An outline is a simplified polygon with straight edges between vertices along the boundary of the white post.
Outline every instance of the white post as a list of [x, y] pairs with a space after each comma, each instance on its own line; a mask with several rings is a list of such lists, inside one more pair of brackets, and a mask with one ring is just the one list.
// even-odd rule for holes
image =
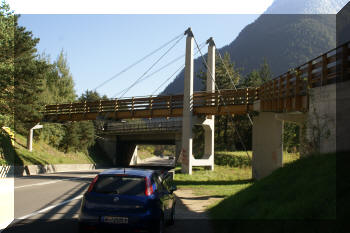
[[[210, 160], [211, 167], [211, 170], [214, 170], [214, 124], [215, 116], [213, 115], [208, 115], [206, 118], [204, 127], [205, 133], [204, 159], [205, 158]], [[208, 57], [207, 64], [208, 66], [206, 84], [206, 91], [208, 92], [215, 93], [215, 44], [212, 37], [207, 41], [208, 45]]]
[[183, 106], [182, 129], [182, 173], [192, 174], [192, 125], [193, 103], [193, 73], [194, 69], [193, 56], [193, 40], [194, 42], [192, 31], [189, 27], [184, 34], [187, 34], [186, 45], [185, 71], [184, 82], [184, 89]]
[[29, 130], [29, 132], [27, 140], [27, 149], [31, 152], [32, 152], [32, 148], [33, 136], [33, 130], [35, 129], [39, 129], [43, 128], [43, 125], [40, 125], [38, 124], [36, 125]]
[[32, 145], [33, 135], [33, 131], [32, 127], [29, 131], [28, 137], [27, 140], [27, 148], [31, 153], [32, 151]]

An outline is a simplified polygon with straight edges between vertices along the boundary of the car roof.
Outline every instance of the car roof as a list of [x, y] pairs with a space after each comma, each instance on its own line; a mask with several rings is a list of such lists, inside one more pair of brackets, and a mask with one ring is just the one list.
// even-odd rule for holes
[[109, 169], [104, 171], [98, 174], [101, 175], [115, 175], [124, 174], [134, 176], [140, 176], [147, 177], [151, 175], [156, 172], [153, 170], [137, 168], [112, 168], [114, 169]]

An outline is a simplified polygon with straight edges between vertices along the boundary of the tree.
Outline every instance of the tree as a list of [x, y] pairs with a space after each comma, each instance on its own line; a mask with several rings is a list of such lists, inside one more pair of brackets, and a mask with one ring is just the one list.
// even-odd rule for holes
[[14, 25], [14, 42], [15, 40], [14, 50], [14, 102], [13, 100], [15, 117], [15, 130], [20, 133], [26, 134], [28, 131], [35, 123], [40, 121], [41, 117], [40, 111], [43, 110], [44, 102], [41, 97], [43, 90], [45, 77], [48, 67], [47, 63], [45, 61], [37, 59], [38, 58], [36, 46], [39, 41], [39, 38], [34, 38], [32, 32], [26, 30], [26, 28], [18, 25], [18, 17], [16, 14]]
[[74, 152], [78, 151], [78, 150], [80, 146], [79, 128], [77, 127], [79, 127], [78, 123], [74, 122], [71, 122], [64, 125], [65, 130], [65, 134], [61, 142], [61, 147], [64, 151], [66, 153], [70, 151], [74, 151]]
[[[44, 104], [48, 104], [63, 103], [72, 102], [76, 100], [76, 94], [74, 88], [74, 84], [72, 75], [71, 75], [67, 60], [67, 57], [62, 50], [56, 60], [52, 64], [47, 56], [43, 55], [41, 56], [40, 60], [47, 63], [48, 68], [45, 74], [44, 86], [44, 90], [42, 93], [41, 98]], [[45, 124], [45, 126], [40, 132], [40, 138], [51, 145], [57, 148], [62, 144], [62, 140], [64, 140], [65, 134], [65, 127], [60, 124], [51, 123], [49, 124]]]
[[258, 70], [254, 70], [247, 75], [245, 79], [243, 79], [240, 85], [242, 87], [259, 87], [264, 83], [272, 79], [272, 76], [270, 68], [265, 58], [260, 66], [260, 69]]
[[94, 91], [87, 90], [79, 97], [79, 101], [97, 101], [103, 99], [101, 100], [106, 100], [109, 98], [105, 95], [101, 96], [96, 90]]
[[[45, 90], [43, 93], [43, 98], [46, 104], [63, 103], [72, 102], [76, 100], [76, 94], [74, 88], [74, 83], [72, 75], [71, 75], [67, 60], [67, 56], [62, 49], [54, 64], [50, 64], [50, 68], [46, 75], [45, 86]], [[50, 62], [48, 58], [43, 58], [49, 65]]]
[[14, 19], [15, 21], [14, 15], [12, 10], [11, 12], [9, 5], [2, 1], [0, 4], [0, 78], [0, 126], [6, 125], [11, 127], [13, 124], [13, 110], [14, 80], [13, 74], [14, 72]]

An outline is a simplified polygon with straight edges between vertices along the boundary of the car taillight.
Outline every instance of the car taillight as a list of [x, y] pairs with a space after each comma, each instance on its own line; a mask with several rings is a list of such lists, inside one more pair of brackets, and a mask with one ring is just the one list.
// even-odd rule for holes
[[93, 180], [90, 185], [87, 192], [91, 192], [95, 184], [98, 179], [98, 174]]
[[150, 179], [147, 177], [145, 177], [145, 195], [148, 196], [152, 195], [153, 193], [153, 188], [151, 184]]

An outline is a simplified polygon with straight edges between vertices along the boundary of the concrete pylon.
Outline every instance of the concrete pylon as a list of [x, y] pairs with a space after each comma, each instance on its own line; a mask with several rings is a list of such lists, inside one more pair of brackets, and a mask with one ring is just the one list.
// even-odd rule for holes
[[283, 145], [282, 137], [283, 133], [283, 120], [278, 120], [275, 116], [276, 114], [272, 112], [260, 112], [259, 115], [253, 118], [253, 124], [252, 145], [253, 149], [252, 170], [252, 175], [254, 179], [260, 179], [270, 174], [275, 170], [280, 167], [282, 167]]
[[193, 35], [191, 28], [188, 28], [185, 33], [187, 35], [186, 44], [185, 70], [184, 81], [183, 111], [182, 124], [182, 152], [181, 150], [182, 158], [182, 173], [192, 174], [192, 162], [193, 158], [192, 153], [192, 128], [193, 106], [193, 74], [194, 70], [193, 51], [193, 44], [194, 40]]
[[[211, 170], [214, 170], [214, 124], [215, 116], [213, 115], [209, 115], [203, 123], [204, 133], [205, 131], [204, 138], [205, 136], [204, 154], [203, 159], [209, 159], [210, 165]], [[207, 64], [208, 66], [206, 84], [206, 91], [214, 93], [215, 91], [215, 44], [212, 37], [207, 41], [208, 45], [208, 57]]]

